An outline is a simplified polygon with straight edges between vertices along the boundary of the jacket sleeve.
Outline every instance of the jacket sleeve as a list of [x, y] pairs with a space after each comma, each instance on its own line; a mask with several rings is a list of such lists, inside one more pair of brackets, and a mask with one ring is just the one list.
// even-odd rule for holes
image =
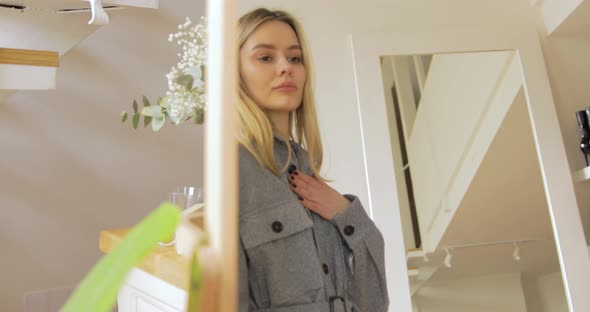
[[238, 284], [239, 288], [238, 303], [238, 312], [246, 312], [250, 311], [250, 307], [253, 303], [250, 298], [248, 276], [248, 264], [246, 258], [246, 254], [241, 240], [239, 240], [238, 249], [239, 247], [238, 258]]
[[368, 215], [357, 197], [352, 195], [344, 195], [351, 203], [345, 210], [334, 217], [331, 221], [338, 229], [342, 239], [346, 243], [345, 255], [349, 261], [348, 279], [348, 296], [357, 306], [361, 312], [370, 311], [380, 312], [388, 310], [389, 302], [386, 281], [384, 254], [384, 242], [382, 234]]
[[[258, 178], [256, 169], [258, 165], [253, 157], [241, 144], [239, 147], [239, 201], [240, 221], [243, 214], [249, 212], [254, 205], [253, 202], [257, 197], [251, 186], [253, 183], [249, 182]], [[257, 310], [254, 299], [254, 294], [251, 292], [249, 278], [249, 260], [240, 233], [238, 240], [238, 302], [238, 312], [247, 312]]]

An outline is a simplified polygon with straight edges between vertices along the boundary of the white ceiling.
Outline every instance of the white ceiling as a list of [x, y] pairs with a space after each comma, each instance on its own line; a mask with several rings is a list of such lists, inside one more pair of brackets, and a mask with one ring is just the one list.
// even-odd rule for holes
[[551, 36], [570, 36], [585, 37], [587, 38], [590, 34], [590, 1], [586, 0], [582, 0], [572, 13], [554, 30]]

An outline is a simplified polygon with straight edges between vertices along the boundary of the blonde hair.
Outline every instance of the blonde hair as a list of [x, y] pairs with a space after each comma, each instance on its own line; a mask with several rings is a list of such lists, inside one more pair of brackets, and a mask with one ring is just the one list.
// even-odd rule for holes
[[[308, 163], [316, 178], [324, 180], [319, 173], [323, 159], [323, 153], [316, 112], [312, 85], [312, 68], [309, 51], [302, 28], [295, 18], [288, 13], [280, 10], [272, 11], [263, 8], [259, 8], [244, 15], [239, 19], [239, 48], [241, 49], [247, 40], [261, 24], [270, 21], [279, 21], [288, 24], [296, 34], [303, 53], [303, 64], [306, 70], [306, 80], [301, 105], [289, 114], [289, 122], [290, 136], [308, 152]], [[274, 157], [274, 127], [266, 114], [248, 93], [243, 80], [240, 74], [239, 96], [238, 107], [239, 124], [238, 141], [256, 158], [259, 163], [277, 175], [286, 170], [291, 160], [291, 146], [287, 143], [288, 153], [288, 159], [281, 171], [277, 168]], [[292, 138], [284, 138], [287, 142]]]

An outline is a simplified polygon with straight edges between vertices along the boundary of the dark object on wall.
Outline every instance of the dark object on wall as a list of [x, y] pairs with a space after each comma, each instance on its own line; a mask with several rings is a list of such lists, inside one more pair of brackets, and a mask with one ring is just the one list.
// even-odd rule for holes
[[577, 111], [576, 116], [578, 124], [578, 128], [580, 133], [581, 138], [580, 145], [580, 149], [585, 157], [586, 166], [589, 166], [588, 157], [590, 153], [590, 124], [588, 123], [590, 111], [590, 107], [585, 110]]
[[21, 10], [21, 11], [25, 9], [26, 7], [21, 5], [11, 4], [6, 4], [0, 3], [0, 8], [5, 8]]

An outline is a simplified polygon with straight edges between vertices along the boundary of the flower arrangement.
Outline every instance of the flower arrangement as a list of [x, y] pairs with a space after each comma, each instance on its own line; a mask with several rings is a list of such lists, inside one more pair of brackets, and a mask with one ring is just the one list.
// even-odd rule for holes
[[[182, 47], [182, 53], [177, 53], [181, 60], [170, 71], [166, 76], [168, 83], [168, 90], [165, 97], [160, 97], [154, 105], [144, 95], [142, 99], [144, 107], [140, 111], [136, 99], [132, 103], [133, 113], [131, 120], [133, 128], [137, 129], [142, 115], [144, 119], [144, 128], [151, 124], [153, 131], [159, 131], [168, 119], [174, 126], [192, 119], [197, 124], [203, 124], [206, 107], [206, 92], [205, 78], [207, 50], [207, 42], [206, 19], [202, 16], [199, 24], [194, 25], [188, 16], [183, 24], [178, 25], [178, 32], [169, 35], [168, 41], [173, 42]], [[123, 124], [128, 118], [128, 112], [122, 111], [120, 117]]]

